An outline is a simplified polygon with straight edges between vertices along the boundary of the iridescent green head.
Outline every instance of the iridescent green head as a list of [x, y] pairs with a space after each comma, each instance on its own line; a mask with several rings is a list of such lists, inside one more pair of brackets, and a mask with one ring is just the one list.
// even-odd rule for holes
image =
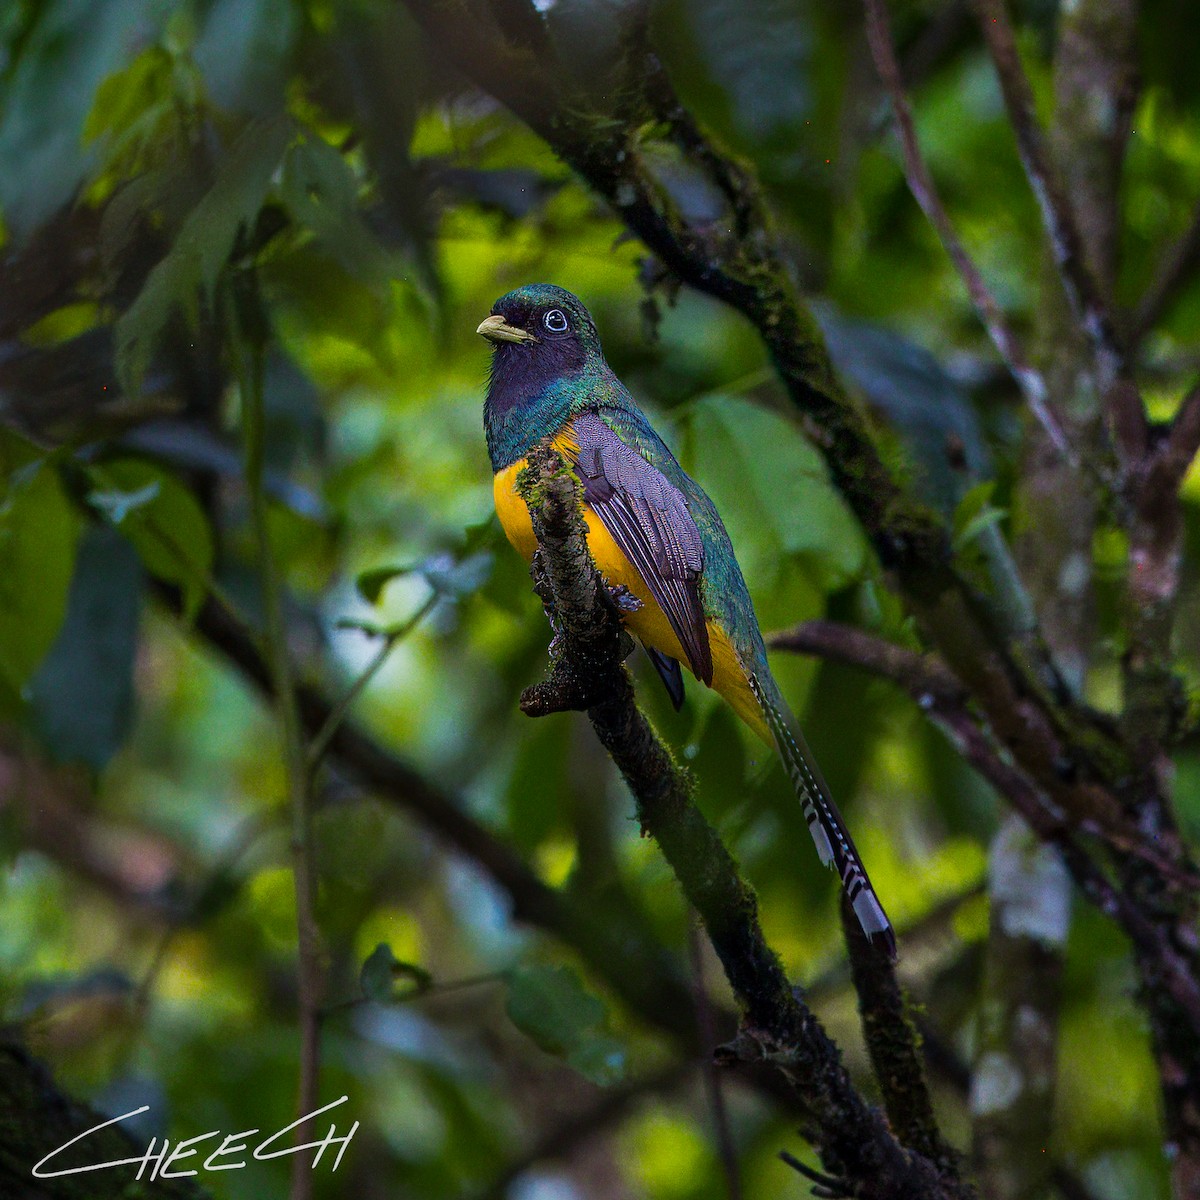
[[476, 331], [492, 343], [493, 353], [484, 417], [493, 468], [498, 470], [521, 457], [541, 438], [556, 432], [585, 394], [589, 378], [608, 371], [594, 323], [584, 304], [574, 294], [551, 284], [532, 284], [517, 289], [500, 298]]

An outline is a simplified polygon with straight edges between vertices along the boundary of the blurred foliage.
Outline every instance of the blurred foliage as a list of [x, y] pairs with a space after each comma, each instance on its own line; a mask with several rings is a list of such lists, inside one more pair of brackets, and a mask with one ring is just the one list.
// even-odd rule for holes
[[[282, 762], [271, 717], [249, 685], [191, 627], [200, 603], [213, 594], [258, 620], [257, 578], [238, 448], [239, 398], [220, 357], [230, 266], [257, 263], [259, 333], [269, 345], [266, 404], [272, 535], [292, 593], [293, 648], [307, 677], [338, 695], [377, 651], [368, 627], [395, 628], [434, 596], [428, 615], [398, 643], [354, 709], [366, 727], [448, 790], [551, 883], [598, 907], [619, 890], [669, 950], [685, 963], [688, 916], [667, 867], [630, 821], [630, 805], [581, 718], [523, 719], [515, 699], [543, 668], [547, 631], [526, 575], [495, 525], [479, 414], [488, 356], [473, 329], [498, 295], [525, 281], [554, 280], [581, 294], [595, 314], [610, 360], [723, 512], [766, 630], [829, 613], [900, 641], [913, 637], [868, 545], [779, 396], [759, 342], [729, 311], [685, 292], [647, 321], [638, 282], [642, 251], [524, 127], [441, 65], [399, 6], [377, 0], [15, 0], [0, 8], [0, 215], [10, 268], [0, 306], [0, 693], [6, 762], [31, 762], [67, 801], [54, 828], [31, 841], [33, 790], [4, 792], [0, 995], [66, 1085], [111, 1113], [151, 1103], [149, 1133], [276, 1128], [290, 1121], [295, 1088], [294, 919]], [[329, 770], [319, 779], [319, 908], [331, 973], [322, 1096], [346, 1094], [363, 1129], [336, 1177], [317, 1172], [320, 1195], [451, 1197], [479, 1192], [542, 1133], [613, 1085], [653, 1074], [676, 1054], [568, 950], [513, 920], [505, 895], [403, 812]], [[833, 0], [663, 0], [653, 32], [681, 93], [707, 128], [759, 169], [797, 277], [813, 292], [838, 366], [878, 416], [895, 459], [988, 565], [1005, 534], [1021, 417], [955, 275], [906, 190], [853, 6]], [[805, 723], [895, 921], [909, 927], [980, 882], [996, 803], [896, 689], [839, 667], [778, 656], [779, 681]], [[968, 24], [932, 37], [953, 4], [914, 0], [896, 6], [902, 47], [917, 64], [916, 115], [931, 168], [971, 250], [1019, 325], [1039, 301], [1038, 225], [991, 72]], [[1165, 1195], [1151, 1057], [1119, 936], [1080, 905], [1070, 944], [1055, 1152], [1104, 1197]], [[781, 771], [713, 696], [694, 686], [677, 714], [640, 660], [644, 704], [697, 776], [700, 797], [759, 893], [767, 933], [798, 980], [818, 980], [841, 959], [833, 878], [819, 870]], [[1144, 89], [1127, 166], [1121, 298], [1134, 302], [1200, 193], [1200, 117], [1192, 59], [1167, 31], [1190, 20], [1182, 0], [1145, 4]], [[700, 1080], [644, 1095], [570, 1161], [534, 1164], [510, 1195], [695, 1198], [725, 1195]], [[969, 1059], [979, 1003], [980, 900], [970, 900], [916, 941], [903, 975], [951, 1046]], [[788, 1121], [752, 1091], [731, 1088], [730, 1115], [749, 1200], [801, 1190], [774, 1153], [797, 1142]], [[1194, 279], [1166, 313], [1147, 350], [1154, 400], [1166, 413], [1197, 360], [1200, 286]], [[616, 0], [562, 0], [548, 7], [551, 30], [580, 70], [615, 53]], [[1120, 646], [1121, 537], [1106, 528], [1096, 542], [1104, 637], [1088, 694], [1111, 706]], [[204, 1179], [219, 1197], [284, 1195], [286, 1162]], [[867, 1078], [845, 981], [815, 992], [816, 1007]], [[1200, 606], [1188, 577], [1179, 642], [1192, 685], [1200, 679]], [[1180, 814], [1200, 831], [1200, 753], [1179, 756]], [[964, 1097], [936, 1082], [950, 1136], [967, 1136]], [[1189, 548], [1200, 545], [1200, 474], [1186, 489]], [[706, 198], [685, 175], [673, 182], [689, 212], [703, 213]], [[1046, 94], [1046, 46], [1030, 45], [1029, 66]], [[182, 589], [182, 618], [161, 603], [168, 588]], [[81, 844], [109, 869], [81, 870]]]

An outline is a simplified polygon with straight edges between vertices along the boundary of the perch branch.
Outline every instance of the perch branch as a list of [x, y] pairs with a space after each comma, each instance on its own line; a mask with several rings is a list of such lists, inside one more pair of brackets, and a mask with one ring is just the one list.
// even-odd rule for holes
[[942, 1137], [935, 1118], [920, 1051], [920, 1037], [910, 1016], [894, 968], [884, 957], [873, 951], [844, 894], [840, 906], [842, 924], [848, 947], [853, 985], [858, 998], [864, 1038], [876, 1080], [879, 1084], [891, 1126], [901, 1142], [939, 1165], [939, 1169], [956, 1177], [961, 1175], [960, 1155]]
[[775, 953], [766, 942], [758, 920], [756, 900], [718, 836], [693, 803], [690, 782], [634, 703], [631, 679], [623, 664], [629, 642], [588, 552], [578, 482], [553, 446], [541, 445], [532, 451], [516, 486], [529, 507], [538, 547], [532, 566], [536, 589], [548, 604], [556, 630], [555, 650], [549, 682], [527, 690], [521, 704], [525, 711], [540, 714], [585, 705], [593, 727], [632, 791], [643, 832], [655, 839], [702, 922], [743, 1011], [742, 1030], [730, 1058], [767, 1059], [786, 1074], [797, 1089], [809, 1114], [805, 1129], [829, 1170], [855, 1181], [863, 1197], [899, 1197], [910, 1190], [932, 1196], [968, 1196], [952, 1161], [935, 1161], [899, 1143], [877, 1112], [868, 1106], [850, 1082], [838, 1050], [792, 988]]

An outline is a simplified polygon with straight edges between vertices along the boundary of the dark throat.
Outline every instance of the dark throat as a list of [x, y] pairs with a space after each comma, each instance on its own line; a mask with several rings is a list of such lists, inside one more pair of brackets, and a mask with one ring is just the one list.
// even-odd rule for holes
[[572, 405], [571, 382], [581, 375], [587, 355], [575, 339], [559, 341], [547, 341], [531, 346], [500, 343], [494, 349], [484, 410], [484, 424], [493, 471], [501, 470], [521, 458], [542, 438], [557, 431], [568, 416]]

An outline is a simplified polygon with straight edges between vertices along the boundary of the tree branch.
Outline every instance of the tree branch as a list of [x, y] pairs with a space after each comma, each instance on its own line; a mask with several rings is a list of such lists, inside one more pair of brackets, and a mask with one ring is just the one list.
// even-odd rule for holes
[[[131, 1200], [135, 1196], [149, 1200], [205, 1200], [207, 1193], [190, 1178], [168, 1178], [152, 1175], [135, 1183], [136, 1167], [59, 1175], [55, 1177], [33, 1179], [32, 1167], [57, 1148], [104, 1123], [107, 1119], [59, 1091], [46, 1068], [8, 1037], [0, 1043], [0, 1114], [5, 1134], [0, 1140], [0, 1194], [15, 1200]], [[118, 1125], [111, 1125], [87, 1135], [87, 1162], [104, 1163], [139, 1157], [146, 1152]], [[59, 1160], [46, 1165], [46, 1172], [80, 1164], [80, 1156], [69, 1151]], [[172, 1175], [187, 1174], [177, 1169]]]
[[961, 1156], [942, 1136], [935, 1117], [920, 1052], [920, 1038], [891, 963], [872, 948], [843, 893], [840, 909], [864, 1036], [873, 1071], [881, 1090], [889, 1120], [899, 1141], [937, 1164], [940, 1170], [956, 1178], [961, 1177]]
[[594, 729], [632, 791], [643, 831], [657, 841], [688, 899], [698, 913], [745, 1015], [733, 1058], [766, 1059], [786, 1074], [802, 1097], [809, 1116], [805, 1129], [829, 1170], [855, 1181], [863, 1197], [901, 1197], [911, 1190], [932, 1196], [967, 1196], [953, 1162], [935, 1162], [897, 1142], [877, 1112], [867, 1106], [850, 1081], [836, 1047], [792, 989], [777, 957], [765, 941], [757, 916], [757, 902], [716, 833], [693, 803], [690, 782], [634, 703], [631, 679], [623, 665], [629, 642], [589, 554], [577, 480], [552, 445], [534, 448], [516, 484], [530, 511], [538, 547], [532, 569], [536, 589], [547, 603], [556, 629], [555, 651], [548, 683], [527, 690], [521, 707], [539, 715], [564, 707], [585, 706]]
[[1004, 0], [975, 0], [980, 25], [992, 58], [1025, 171], [1040, 210], [1054, 260], [1073, 312], [1094, 349], [1097, 392], [1104, 397], [1122, 372], [1125, 357], [1116, 332], [1107, 303], [1087, 260], [1086, 247], [1064, 186], [1056, 168], [1037, 117], [1032, 90], [1022, 65]]
[[1128, 496], [1132, 513], [1126, 587], [1126, 607], [1129, 637], [1124, 658], [1124, 721], [1130, 742], [1138, 748], [1140, 765], [1161, 773], [1170, 770], [1164, 753], [1185, 720], [1187, 705], [1183, 684], [1172, 668], [1171, 641], [1184, 557], [1184, 520], [1178, 491], [1200, 446], [1200, 383], [1185, 396], [1173, 421], [1157, 439], [1150, 442], [1129, 473]]
[[865, 0], [867, 38], [877, 71], [890, 96], [902, 150], [906, 180], [913, 195], [940, 238], [942, 245], [961, 277], [978, 316], [1033, 413], [1056, 448], [1071, 465], [1078, 465], [1078, 457], [1049, 402], [1045, 378], [1032, 366], [980, 272], [961, 241], [947, 213], [920, 150], [912, 114], [890, 30], [885, 0]]
[[1157, 271], [1138, 304], [1131, 319], [1127, 340], [1131, 356], [1135, 354], [1149, 333], [1167, 311], [1182, 287], [1191, 279], [1200, 263], [1200, 205], [1196, 206], [1189, 224], [1177, 241], [1164, 253]]
[[[1200, 1031], [1200, 983], [1190, 968], [1190, 959], [1127, 893], [1112, 882], [1095, 859], [1081, 846], [1080, 837], [1053, 803], [1020, 768], [1003, 755], [963, 702], [963, 694], [947, 680], [937, 661], [830, 621], [808, 622], [769, 639], [773, 647], [820, 655], [855, 665], [898, 683], [948, 738], [965, 760], [1011, 804], [1040, 838], [1058, 850], [1078, 887], [1098, 908], [1122, 927], [1141, 956], [1156, 963], [1152, 975], [1165, 989], [1187, 1021]], [[1118, 846], [1130, 859], [1152, 865], [1160, 875], [1169, 874], [1173, 865], [1138, 843]], [[1187, 875], [1176, 882], [1182, 892], [1194, 890], [1195, 878]]]

